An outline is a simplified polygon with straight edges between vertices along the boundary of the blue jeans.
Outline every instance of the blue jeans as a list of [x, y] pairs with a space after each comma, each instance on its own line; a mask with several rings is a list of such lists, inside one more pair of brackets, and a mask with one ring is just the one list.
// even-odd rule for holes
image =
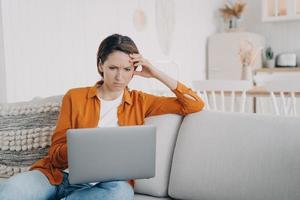
[[119, 181], [101, 182], [95, 185], [87, 184], [77, 184], [71, 185], [68, 180], [68, 174], [64, 172], [64, 177], [63, 182], [59, 185], [51, 185], [46, 176], [41, 172], [36, 170], [21, 173], [10, 178], [0, 185], [0, 199], [3, 200], [58, 200], [64, 198], [67, 200], [116, 200], [133, 200], [134, 196], [134, 192], [132, 186], [126, 181]]

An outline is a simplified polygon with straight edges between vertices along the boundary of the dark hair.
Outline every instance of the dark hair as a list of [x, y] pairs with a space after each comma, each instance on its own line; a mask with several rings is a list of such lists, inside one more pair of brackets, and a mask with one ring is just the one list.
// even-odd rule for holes
[[132, 39], [127, 36], [125, 36], [118, 34], [114, 34], [105, 38], [101, 43], [98, 49], [97, 54], [97, 69], [100, 75], [103, 77], [103, 71], [102, 73], [99, 69], [99, 65], [104, 63], [109, 55], [110, 54], [116, 51], [120, 51], [126, 53], [126, 54], [139, 53], [137, 46], [135, 44]]

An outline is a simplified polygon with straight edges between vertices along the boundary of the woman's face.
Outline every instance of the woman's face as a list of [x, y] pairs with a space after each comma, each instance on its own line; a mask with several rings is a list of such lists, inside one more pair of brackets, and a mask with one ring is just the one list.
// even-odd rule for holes
[[110, 90], [115, 91], [120, 91], [124, 89], [129, 83], [132, 78], [134, 70], [133, 64], [130, 62], [130, 58], [129, 55], [123, 52], [119, 51], [114, 51], [113, 53], [109, 54], [105, 62], [99, 66], [100, 71], [103, 72], [103, 77], [104, 83]]

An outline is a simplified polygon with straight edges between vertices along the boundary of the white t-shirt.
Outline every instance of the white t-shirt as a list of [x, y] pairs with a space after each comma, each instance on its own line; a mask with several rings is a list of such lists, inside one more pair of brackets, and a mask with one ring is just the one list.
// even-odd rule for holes
[[99, 118], [98, 127], [117, 126], [118, 126], [118, 121], [117, 110], [122, 101], [123, 93], [119, 96], [119, 97], [113, 100], [103, 100], [101, 97], [100, 100], [101, 104], [100, 109], [100, 114]]

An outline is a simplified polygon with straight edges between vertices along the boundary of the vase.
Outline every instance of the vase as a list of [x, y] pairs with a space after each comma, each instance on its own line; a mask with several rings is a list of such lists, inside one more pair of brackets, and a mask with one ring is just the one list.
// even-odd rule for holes
[[251, 66], [243, 66], [242, 69], [241, 79], [244, 80], [253, 81], [252, 69]]
[[274, 68], [275, 66], [275, 59], [267, 59], [265, 63], [265, 66], [268, 68]]
[[240, 29], [241, 24], [242, 20], [240, 17], [231, 17], [230, 19], [226, 19], [225, 22], [225, 31], [231, 32], [234, 31], [239, 31]]

